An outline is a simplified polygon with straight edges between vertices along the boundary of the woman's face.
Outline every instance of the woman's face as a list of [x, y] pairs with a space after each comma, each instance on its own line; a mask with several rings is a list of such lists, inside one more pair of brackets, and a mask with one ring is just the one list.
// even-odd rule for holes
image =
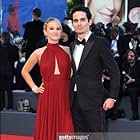
[[49, 21], [46, 25], [46, 29], [45, 27], [44, 33], [47, 37], [48, 41], [48, 43], [52, 43], [53, 44], [58, 43], [61, 36], [62, 30], [62, 29], [59, 23], [58, 24], [55, 20], [53, 21]]
[[92, 14], [93, 23], [95, 23], [95, 24], [99, 22], [101, 22], [105, 24], [109, 23], [113, 20], [111, 19], [118, 14], [121, 8], [122, 4], [122, 0], [88, 0], [88, 6]]

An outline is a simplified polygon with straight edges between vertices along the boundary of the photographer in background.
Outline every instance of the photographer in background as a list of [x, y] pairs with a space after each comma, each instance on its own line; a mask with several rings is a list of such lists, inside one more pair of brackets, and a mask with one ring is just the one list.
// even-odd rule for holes
[[[3, 32], [1, 37], [0, 40], [0, 110], [7, 109], [12, 109], [13, 107], [13, 97], [12, 93], [13, 85], [13, 78], [15, 70], [14, 66], [14, 62], [18, 60], [18, 48], [16, 46], [12, 46], [10, 42], [10, 36], [8, 32]], [[6, 102], [5, 96], [5, 92], [8, 98], [8, 105], [6, 105], [5, 100]]]
[[133, 49], [129, 49], [126, 53], [125, 57], [126, 59], [122, 65], [121, 71], [122, 73], [123, 83], [124, 83], [123, 87], [125, 90], [126, 95], [129, 95], [130, 97], [132, 113], [133, 113], [131, 120], [137, 120], [139, 119], [138, 106], [138, 93], [140, 89], [139, 90], [140, 84], [140, 63], [137, 59], [137, 55], [135, 50]]

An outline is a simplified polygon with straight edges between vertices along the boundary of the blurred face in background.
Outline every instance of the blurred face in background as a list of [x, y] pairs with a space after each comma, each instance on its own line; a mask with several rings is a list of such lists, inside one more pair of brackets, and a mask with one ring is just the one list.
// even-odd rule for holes
[[87, 0], [87, 4], [90, 10], [92, 15], [93, 23], [95, 23], [95, 24], [99, 22], [101, 22], [105, 24], [107, 24], [111, 22], [113, 17], [117, 15], [119, 14], [117, 13], [119, 13], [121, 9], [122, 3], [123, 0]]
[[135, 62], [135, 54], [131, 51], [128, 52], [128, 57], [127, 57], [129, 65], [130, 64], [134, 64]]

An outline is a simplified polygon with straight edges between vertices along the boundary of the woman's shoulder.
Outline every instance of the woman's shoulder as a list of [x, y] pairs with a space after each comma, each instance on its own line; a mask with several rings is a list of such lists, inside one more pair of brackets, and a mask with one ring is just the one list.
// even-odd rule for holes
[[62, 49], [67, 50], [69, 50], [70, 47], [69, 46], [59, 45]]
[[69, 46], [58, 45], [64, 50], [64, 51], [69, 52], [70, 50]]
[[70, 57], [70, 47], [68, 46], [58, 45], [67, 53]]
[[38, 54], [42, 54], [46, 48], [46, 46], [39, 48], [34, 51], [34, 53]]
[[46, 48], [46, 46], [39, 48], [34, 51], [33, 54], [40, 60], [41, 57]]

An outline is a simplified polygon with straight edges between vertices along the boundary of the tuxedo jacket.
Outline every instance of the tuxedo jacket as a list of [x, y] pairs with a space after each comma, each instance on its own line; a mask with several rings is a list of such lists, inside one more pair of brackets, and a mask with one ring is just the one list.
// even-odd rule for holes
[[[115, 59], [120, 69], [121, 67], [121, 66], [124, 62], [125, 61], [124, 58], [125, 54], [129, 48], [129, 39], [131, 38], [125, 35], [119, 35], [119, 38], [117, 40], [117, 46], [119, 57], [115, 57]], [[112, 41], [112, 39], [110, 39], [110, 44]]]
[[12, 88], [13, 78], [14, 70], [15, 72], [14, 63], [16, 61], [18, 61], [19, 57], [18, 52], [18, 48], [14, 46], [13, 46], [9, 43], [7, 43], [1, 46], [0, 47], [0, 89], [6, 90], [10, 88]]
[[[120, 72], [116, 62], [110, 49], [109, 46], [110, 45], [107, 39], [100, 37], [96, 36], [92, 34], [86, 43], [83, 51], [79, 65], [78, 70], [76, 70], [75, 62], [73, 56], [74, 49], [76, 44], [76, 40], [70, 44], [70, 48], [72, 59], [73, 77], [72, 75], [71, 82], [71, 106], [73, 102], [75, 94], [77, 94], [77, 98], [79, 105], [81, 109], [86, 110], [93, 109], [98, 107], [102, 107], [104, 99], [108, 97], [115, 99], [118, 97], [119, 90], [120, 84]], [[111, 79], [110, 82], [110, 92], [106, 92], [105, 88], [103, 86], [101, 78], [102, 76], [103, 71], [106, 67], [109, 71]], [[74, 92], [74, 87], [75, 83], [77, 86], [77, 92]]]
[[[125, 59], [124, 58], [124, 55], [129, 48], [129, 38], [127, 36], [123, 35], [119, 35], [119, 37], [117, 41], [117, 46], [118, 52], [120, 56], [121, 60]], [[110, 37], [109, 41], [111, 46], [112, 39]]]

